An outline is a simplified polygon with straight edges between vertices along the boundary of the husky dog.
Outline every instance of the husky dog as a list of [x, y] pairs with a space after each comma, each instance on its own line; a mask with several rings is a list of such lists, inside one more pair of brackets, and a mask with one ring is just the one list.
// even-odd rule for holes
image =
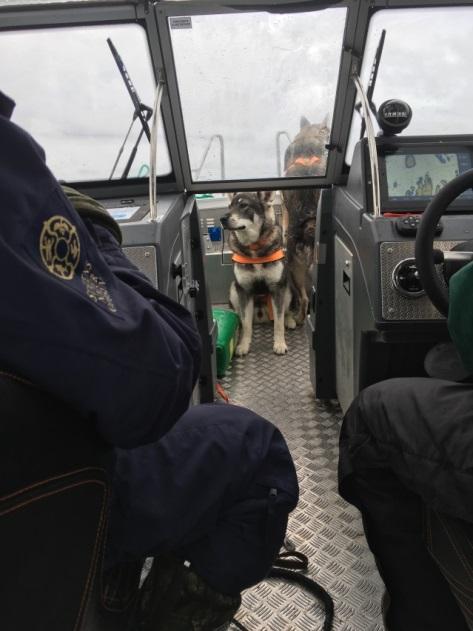
[[[287, 250], [287, 264], [298, 298], [299, 309], [295, 316], [296, 324], [302, 324], [306, 316], [309, 303], [307, 289], [310, 284], [310, 274], [314, 261], [315, 231], [317, 207], [321, 189], [312, 189], [283, 190], [283, 230], [286, 238]], [[327, 116], [321, 124], [312, 124], [303, 116], [300, 122], [300, 130], [285, 152], [285, 175], [289, 177], [303, 177], [325, 175], [326, 165], [326, 150], [325, 146], [329, 139], [330, 131], [327, 125]]]
[[233, 252], [234, 272], [235, 278], [230, 289], [230, 303], [233, 309], [239, 313], [242, 325], [242, 331], [236, 354], [242, 356], [248, 353], [251, 345], [255, 296], [265, 293], [270, 295], [274, 321], [274, 340], [273, 349], [276, 354], [283, 354], [287, 352], [285, 337], [285, 322], [289, 329], [296, 326], [290, 311], [292, 293], [290, 287], [284, 253], [281, 227], [275, 224], [274, 211], [272, 204], [273, 193], [265, 192], [257, 193], [235, 193], [230, 196], [229, 212], [221, 220], [222, 226], [230, 231], [229, 246]]

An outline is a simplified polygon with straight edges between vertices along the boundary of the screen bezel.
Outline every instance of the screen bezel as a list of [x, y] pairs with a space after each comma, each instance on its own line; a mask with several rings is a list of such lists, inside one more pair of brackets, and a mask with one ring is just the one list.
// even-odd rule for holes
[[[431, 199], [411, 198], [407, 200], [394, 200], [389, 197], [387, 177], [386, 156], [398, 154], [409, 154], [413, 155], [443, 153], [468, 153], [471, 157], [471, 163], [473, 169], [473, 141], [453, 142], [399, 142], [400, 138], [395, 138], [390, 142], [383, 143], [378, 146], [378, 151], [380, 186], [382, 212], [423, 212]], [[447, 212], [473, 211], [473, 198], [468, 199], [457, 199], [449, 205]]]

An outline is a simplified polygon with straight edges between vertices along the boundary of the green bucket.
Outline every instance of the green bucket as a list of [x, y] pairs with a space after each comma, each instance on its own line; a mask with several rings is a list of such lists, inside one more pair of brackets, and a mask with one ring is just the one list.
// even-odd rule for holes
[[223, 377], [232, 359], [238, 340], [239, 316], [233, 311], [226, 309], [215, 308], [212, 310], [214, 319], [217, 323], [217, 329], [218, 333], [217, 338], [216, 349], [217, 377]]

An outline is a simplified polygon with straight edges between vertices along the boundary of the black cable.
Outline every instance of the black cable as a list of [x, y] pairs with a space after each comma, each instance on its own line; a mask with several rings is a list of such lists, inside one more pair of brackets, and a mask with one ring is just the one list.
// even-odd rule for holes
[[306, 555], [297, 551], [293, 550], [294, 551], [287, 551], [279, 554], [273, 564], [273, 568], [279, 568], [296, 570], [307, 571], [308, 567], [308, 559]]
[[[333, 600], [327, 591], [315, 581], [301, 573], [287, 568], [292, 567], [305, 571], [308, 566], [308, 557], [302, 553], [295, 551], [288, 551], [278, 555], [267, 577], [269, 579], [273, 578], [282, 579], [299, 584], [316, 598], [323, 603], [325, 611], [325, 618], [322, 631], [331, 631], [333, 626], [334, 610], [334, 605]], [[248, 631], [248, 629], [237, 620], [233, 618], [232, 623], [241, 631]]]
[[232, 624], [242, 631], [248, 631], [248, 629], [242, 625], [239, 621], [234, 618], [233, 620], [232, 618]]
[[301, 573], [291, 570], [273, 567], [269, 573], [268, 578], [280, 578], [288, 580], [288, 581], [298, 583], [324, 604], [325, 612], [325, 619], [323, 627], [322, 626], [323, 631], [331, 631], [333, 626], [334, 608], [333, 600], [326, 590], [315, 581]]

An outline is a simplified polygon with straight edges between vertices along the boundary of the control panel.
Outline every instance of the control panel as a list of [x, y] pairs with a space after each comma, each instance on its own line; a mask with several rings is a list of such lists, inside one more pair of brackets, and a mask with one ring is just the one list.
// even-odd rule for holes
[[[380, 262], [381, 314], [383, 319], [388, 321], [437, 320], [444, 318], [433, 305], [424, 290], [420, 281], [415, 260], [415, 240], [405, 240], [403, 241], [384, 242], [380, 244]], [[434, 248], [443, 251], [450, 250], [461, 241], [434, 241]], [[443, 278], [440, 264], [437, 268], [439, 276]]]
[[[415, 237], [421, 220], [421, 215], [408, 215], [398, 218], [395, 224], [396, 230], [400, 235], [410, 237]], [[437, 225], [435, 232], [435, 236], [441, 234], [443, 229], [443, 225], [440, 221]]]

